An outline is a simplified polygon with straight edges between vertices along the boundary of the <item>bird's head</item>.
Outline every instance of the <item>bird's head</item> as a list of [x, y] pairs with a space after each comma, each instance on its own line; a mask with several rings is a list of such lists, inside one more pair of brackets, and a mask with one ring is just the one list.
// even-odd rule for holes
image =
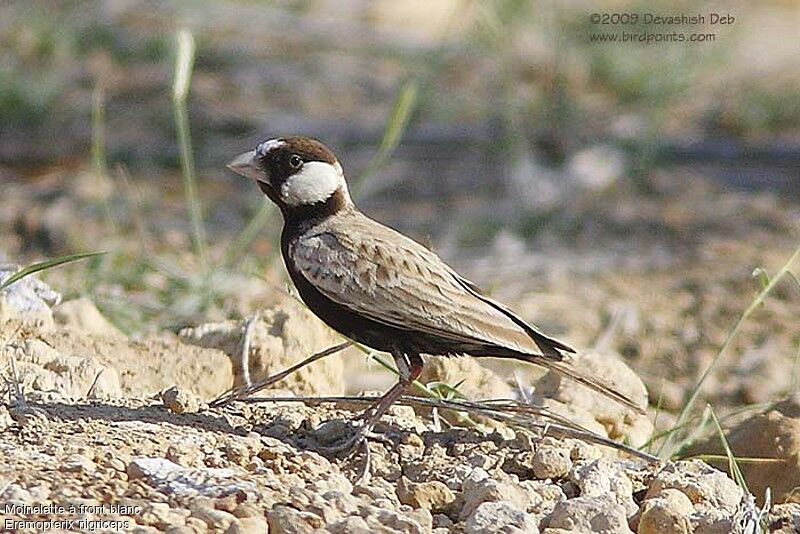
[[238, 174], [255, 180], [263, 192], [280, 207], [285, 214], [294, 211], [303, 210], [335, 201], [347, 205], [351, 203], [342, 168], [332, 151], [319, 141], [306, 137], [298, 136], [272, 139], [260, 142], [254, 150], [241, 154], [228, 163], [228, 167]]

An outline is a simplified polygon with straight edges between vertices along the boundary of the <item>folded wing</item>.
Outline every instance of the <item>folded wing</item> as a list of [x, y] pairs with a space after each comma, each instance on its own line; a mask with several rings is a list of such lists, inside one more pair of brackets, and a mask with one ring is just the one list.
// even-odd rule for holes
[[625, 396], [576, 368], [566, 353], [575, 353], [574, 349], [545, 335], [501, 304], [481, 294], [475, 285], [461, 277], [432, 252], [406, 237], [355, 212], [351, 216], [324, 223], [294, 243], [292, 256], [300, 273], [322, 293], [335, 302], [375, 321], [413, 333], [420, 332], [448, 341], [454, 351], [489, 356], [511, 357], [547, 367], [611, 398], [635, 411], [643, 413], [643, 408]]
[[394, 327], [435, 335], [456, 345], [479, 346], [489, 350], [493, 347], [526, 354], [540, 354], [560, 360], [560, 350], [574, 352], [569, 347], [547, 337], [500, 304], [480, 294], [473, 284], [462, 278], [433, 253], [412, 240], [359, 214], [339, 224], [347, 224], [347, 230], [322, 227], [297, 241], [293, 255], [296, 267], [317, 289], [330, 299], [371, 319]]

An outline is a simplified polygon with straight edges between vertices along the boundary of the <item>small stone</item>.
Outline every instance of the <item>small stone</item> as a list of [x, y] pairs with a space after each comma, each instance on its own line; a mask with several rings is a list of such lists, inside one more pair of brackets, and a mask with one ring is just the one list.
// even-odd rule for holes
[[233, 510], [233, 515], [239, 518], [254, 517], [263, 517], [262, 512], [254, 504], [250, 503], [242, 503]]
[[527, 508], [539, 521], [550, 515], [557, 503], [566, 500], [566, 495], [560, 486], [551, 482], [536, 480], [526, 480], [519, 483], [528, 492], [530, 504]]
[[401, 503], [417, 508], [423, 508], [435, 513], [444, 510], [455, 501], [455, 493], [443, 483], [438, 481], [431, 481], [419, 483], [410, 482], [407, 478], [402, 477], [397, 488], [397, 494]]
[[[509, 398], [514, 397], [514, 392], [507, 382], [495, 372], [484, 366], [475, 358], [431, 358], [426, 364], [419, 379], [422, 383], [439, 382], [452, 384], [463, 381], [458, 390], [470, 399]], [[462, 380], [468, 377], [467, 381]]]
[[314, 514], [297, 510], [287, 506], [277, 505], [267, 515], [270, 534], [309, 534], [324, 526], [324, 522], [322, 518]]
[[581, 460], [596, 460], [602, 458], [603, 454], [602, 450], [598, 447], [593, 446], [580, 440], [573, 439], [568, 440], [570, 447], [570, 459], [574, 462]]
[[619, 534], [633, 534], [628, 525], [626, 512], [624, 507], [616, 502], [613, 496], [609, 495], [590, 497], [582, 496], [557, 503], [550, 517], [547, 532], [551, 531], [562, 532], [555, 529], [561, 529], [565, 532], [601, 532]]
[[242, 480], [234, 470], [222, 468], [187, 468], [163, 458], [153, 457], [139, 457], [134, 459], [128, 464], [127, 473], [131, 480], [146, 478], [149, 484], [165, 494], [198, 494], [210, 497], [223, 497], [234, 493], [254, 491], [256, 487], [254, 482]]
[[466, 519], [464, 530], [465, 534], [499, 533], [508, 534], [538, 534], [539, 530], [534, 517], [506, 502], [485, 502], [476, 508], [474, 512]]
[[536, 478], [541, 479], [556, 479], [564, 477], [569, 472], [572, 467], [572, 463], [569, 450], [564, 448], [549, 446], [541, 446], [536, 451], [533, 456], [531, 463], [531, 467]]
[[444, 514], [434, 514], [432, 517], [432, 524], [433, 528], [451, 529], [454, 524], [450, 517]]
[[688, 534], [693, 531], [690, 518], [694, 511], [692, 503], [684, 493], [674, 489], [665, 489], [658, 495], [645, 501], [640, 512], [637, 533], [642, 534]]
[[[240, 364], [243, 344], [246, 337], [249, 341], [249, 373], [251, 381], [258, 382], [297, 363], [303, 358], [340, 342], [339, 336], [322, 323], [311, 311], [290, 297], [286, 297], [267, 309], [263, 309], [249, 319], [242, 321], [231, 320], [220, 323], [210, 323], [182, 330], [179, 335], [184, 342], [210, 348], [220, 349], [235, 363], [234, 386], [244, 384], [244, 370]], [[338, 353], [300, 369], [274, 385], [273, 389], [287, 389], [302, 395], [339, 395], [344, 392], [343, 359]], [[263, 292], [265, 285], [256, 279], [247, 279], [244, 283], [241, 296], [232, 301], [248, 301], [254, 304], [266, 298]], [[258, 293], [262, 296], [253, 300]]]
[[402, 419], [414, 420], [416, 418], [416, 414], [414, 408], [410, 406], [395, 404], [387, 411], [388, 414]]
[[661, 493], [666, 489], [676, 489], [684, 493], [694, 505], [700, 505], [705, 508], [727, 512], [730, 516], [735, 512], [742, 498], [742, 489], [730, 478], [724, 473], [698, 460], [669, 463], [660, 470], [648, 488], [646, 499]]
[[126, 472], [126, 464], [121, 459], [117, 458], [112, 458], [108, 460], [107, 465], [117, 471], [122, 472]]
[[570, 478], [580, 489], [581, 496], [588, 497], [611, 496], [621, 505], [625, 508], [627, 515], [633, 515], [639, 509], [633, 498], [633, 484], [619, 464], [614, 463], [606, 459], [591, 461], [583, 461], [576, 463], [570, 474]]
[[362, 517], [354, 516], [350, 516], [331, 524], [326, 528], [333, 534], [371, 534], [373, 530]]
[[162, 393], [162, 400], [166, 408], [176, 414], [189, 413], [194, 413], [198, 411], [200, 406], [199, 400], [191, 391], [173, 385]]
[[[53, 324], [52, 312], [50, 308], [61, 301], [61, 295], [52, 289], [34, 275], [23, 278], [0, 291], [0, 322], [5, 321], [10, 318], [20, 320], [30, 324], [40, 324], [44, 328], [50, 328]], [[4, 281], [18, 272], [19, 266], [11, 264], [0, 264], [0, 284]]]
[[401, 437], [401, 443], [418, 449], [424, 449], [424, 441], [418, 434], [412, 433], [404, 433]]
[[390, 502], [383, 502], [379, 499], [374, 506], [361, 507], [360, 514], [370, 528], [372, 532], [384, 532], [388, 534], [422, 534], [430, 532], [432, 525], [432, 517], [427, 510], [420, 509], [409, 512], [396, 511], [389, 508]]
[[6, 486], [0, 496], [5, 501], [33, 502], [32, 492], [18, 484], [14, 483]]
[[148, 502], [143, 507], [141, 513], [136, 516], [137, 522], [141, 524], [163, 528], [168, 525], [172, 525], [184, 522], [184, 518], [177, 514], [173, 513], [167, 503], [159, 502]]
[[526, 509], [530, 501], [527, 492], [517, 483], [506, 475], [506, 479], [500, 480], [497, 475], [503, 475], [502, 471], [495, 473], [491, 476], [483, 469], [475, 468], [465, 480], [462, 487], [464, 504], [460, 514], [460, 518], [468, 518], [483, 502], [505, 502], [519, 509]]
[[63, 472], [80, 473], [84, 473], [88, 474], [92, 473], [96, 470], [97, 466], [90, 458], [80, 454], [73, 454], [64, 459], [60, 470]]
[[214, 502], [214, 507], [215, 509], [224, 511], [229, 513], [233, 513], [235, 509], [239, 506], [239, 503], [247, 496], [241, 493], [235, 493], [216, 499]]
[[268, 532], [269, 527], [265, 517], [254, 517], [248, 517], [240, 518], [233, 522], [227, 529], [226, 534], [264, 534]]
[[191, 511], [191, 517], [200, 519], [206, 523], [209, 529], [215, 532], [225, 531], [237, 518], [230, 513], [204, 506], [201, 506]]
[[[117, 398], [122, 396], [118, 371], [104, 362], [97, 356], [85, 353], [80, 355], [60, 352], [41, 338], [26, 338], [20, 343], [17, 357], [19, 369], [32, 393], [37, 392], [38, 402], [42, 403], [55, 402], [63, 402], [64, 399], [89, 397], [110, 398]], [[35, 400], [32, 395], [28, 395], [29, 400]]]
[[208, 526], [206, 522], [199, 518], [189, 516], [185, 521], [186, 527], [191, 529], [191, 531], [197, 534], [203, 534], [208, 531]]
[[174, 444], [169, 446], [165, 455], [166, 459], [180, 465], [188, 467], [194, 467], [203, 465], [204, 454], [200, 450], [195, 444], [184, 443], [182, 444]]
[[414, 522], [415, 526], [419, 525], [421, 533], [429, 533], [432, 528], [432, 516], [429, 510], [421, 508], [406, 513], [407, 517]]

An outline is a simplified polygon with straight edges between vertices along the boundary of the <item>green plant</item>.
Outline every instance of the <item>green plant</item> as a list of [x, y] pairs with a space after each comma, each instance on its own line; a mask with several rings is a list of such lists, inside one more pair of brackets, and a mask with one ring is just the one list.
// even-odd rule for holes
[[736, 482], [745, 492], [749, 493], [749, 490], [746, 481], [735, 456], [722, 429], [720, 422], [715, 413], [710, 405], [708, 405], [708, 409], [717, 431], [728, 460], [729, 467], [729, 471]]
[[198, 195], [196, 175], [188, 116], [187, 102], [191, 81], [195, 56], [195, 43], [192, 35], [188, 30], [182, 29], [177, 34], [177, 50], [174, 74], [172, 98], [180, 152], [181, 165], [186, 202], [188, 207], [191, 221], [193, 242], [196, 255], [203, 271], [207, 270], [206, 238], [202, 212], [202, 204]]
[[405, 84], [397, 96], [385, 126], [381, 142], [376, 153], [361, 176], [353, 183], [351, 188], [354, 196], [366, 196], [377, 189], [376, 182], [374, 178], [376, 172], [385, 166], [399, 144], [407, 128], [417, 101], [419, 90], [417, 80], [411, 80]]
[[89, 253], [83, 253], [64, 256], [28, 265], [9, 277], [0, 284], [0, 292], [14, 283], [30, 275], [56, 267], [60, 265], [77, 261], [88, 258], [99, 256], [105, 254], [105, 252], [93, 252]]
[[[679, 415], [674, 426], [675, 429], [680, 429], [686, 424], [699, 397], [705, 383], [722, 358], [726, 354], [742, 325], [763, 302], [785, 275], [794, 278], [791, 269], [800, 257], [800, 248], [798, 248], [771, 280], [764, 272], [758, 271], [758, 276], [762, 283], [762, 289], [741, 314], [729, 332], [724, 342], [711, 361], [692, 390], [690, 396]], [[676, 441], [678, 441], [677, 432], [669, 432], [666, 436], [658, 451], [658, 455], [664, 458], [669, 458], [673, 456], [677, 449]], [[686, 444], [685, 438], [682, 445]]]

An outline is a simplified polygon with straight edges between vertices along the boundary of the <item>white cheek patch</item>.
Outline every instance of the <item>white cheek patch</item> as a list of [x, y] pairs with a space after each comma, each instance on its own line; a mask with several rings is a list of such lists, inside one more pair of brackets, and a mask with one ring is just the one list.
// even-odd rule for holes
[[300, 171], [289, 178], [281, 187], [281, 198], [287, 205], [294, 206], [308, 205], [327, 200], [335, 192], [341, 188], [347, 195], [347, 188], [341, 167], [338, 162], [332, 165], [324, 162], [312, 161], [305, 163]]

